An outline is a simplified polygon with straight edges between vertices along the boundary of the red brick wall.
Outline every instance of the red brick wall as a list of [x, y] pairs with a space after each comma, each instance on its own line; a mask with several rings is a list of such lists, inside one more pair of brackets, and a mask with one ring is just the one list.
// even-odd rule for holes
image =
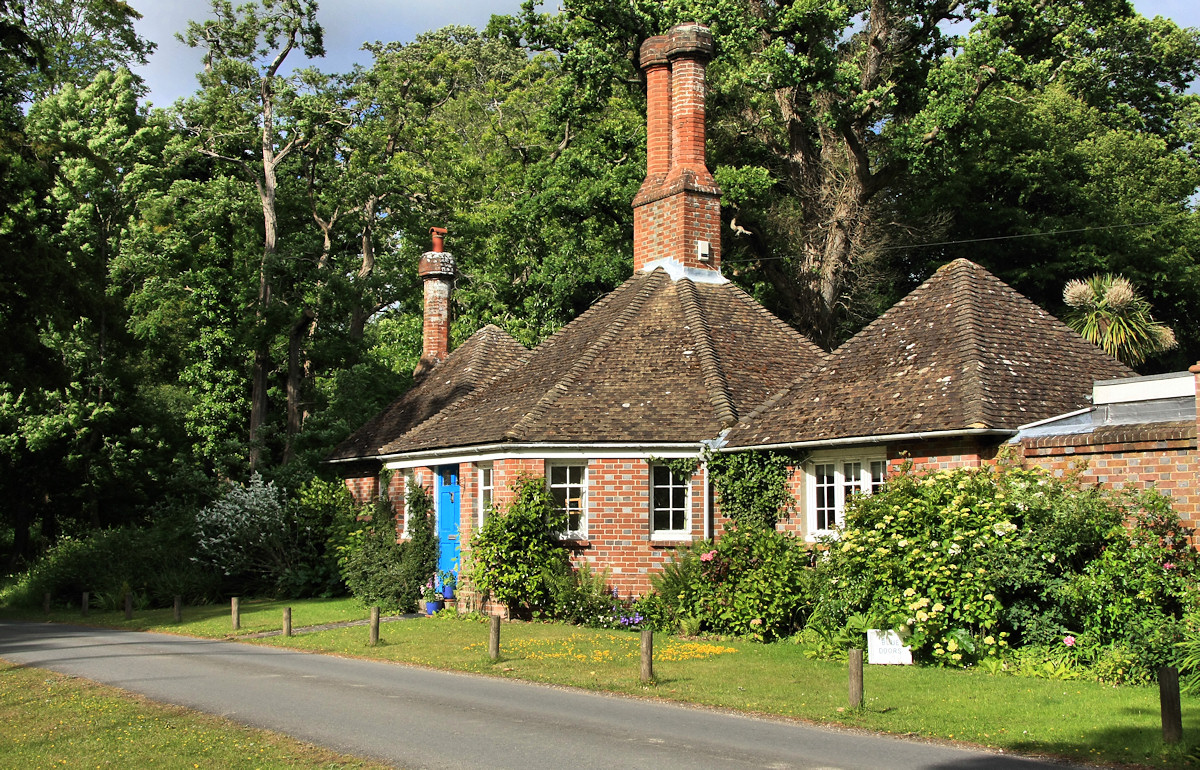
[[[660, 569], [678, 546], [688, 543], [690, 539], [664, 541], [651, 539], [650, 466], [644, 459], [614, 458], [587, 460], [587, 539], [564, 541], [575, 565], [586, 563], [596, 570], [609, 570], [610, 585], [624, 595], [640, 595], [650, 590], [649, 575]], [[493, 464], [494, 502], [502, 507], [512, 503], [512, 483], [523, 474], [544, 478], [545, 460], [523, 459], [496, 460]], [[464, 484], [461, 526], [465, 552], [476, 523], [478, 476], [477, 466], [464, 464], [460, 469], [460, 478]], [[691, 539], [704, 537], [704, 473], [700, 468], [692, 477], [688, 505], [691, 518]], [[476, 601], [467, 586], [466, 601]], [[462, 562], [469, 565], [469, 557]]]
[[1072, 472], [1078, 472], [1082, 481], [1088, 484], [1100, 484], [1113, 489], [1153, 487], [1171, 497], [1174, 509], [1192, 528], [1200, 528], [1200, 455], [1197, 451], [1196, 429], [1192, 427], [1156, 428], [1151, 426], [1121, 431], [1028, 439], [1021, 442], [1020, 449], [1025, 466], [1039, 466], [1060, 477]]
[[984, 441], [979, 439], [964, 438], [956, 439], [905, 442], [887, 445], [888, 473], [895, 473], [905, 462], [911, 462], [914, 472], [927, 472], [968, 467], [980, 467], [995, 460], [998, 447], [994, 440]]

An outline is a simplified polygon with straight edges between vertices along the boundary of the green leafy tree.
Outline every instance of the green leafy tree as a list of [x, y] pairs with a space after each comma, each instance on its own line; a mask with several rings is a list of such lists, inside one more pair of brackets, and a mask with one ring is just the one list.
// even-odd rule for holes
[[[726, 193], [725, 211], [733, 238], [727, 238], [723, 258], [733, 274], [787, 319], [825, 346], [832, 346], [888, 305], [888, 283], [913, 277], [898, 246], [942, 240], [964, 199], [947, 196], [921, 216], [893, 216], [926, 178], [972, 177], [971, 156], [995, 143], [977, 118], [1006, 99], [1025, 100], [1054, 83], [1135, 133], [1163, 137], [1195, 112], [1196, 96], [1186, 92], [1197, 71], [1198, 34], [1163, 20], [1145, 21], [1125, 2], [857, 2], [830, 4], [704, 0], [615, 4], [592, 0], [567, 0], [558, 14], [540, 13], [532, 0], [506, 30], [538, 47], [559, 51], [583, 104], [605, 104], [608, 94], [639, 82], [633, 65], [640, 42], [686, 20], [710, 25], [718, 51], [709, 69], [710, 165]], [[1048, 170], [1022, 187], [1026, 194], [1053, 180]], [[976, 188], [981, 214], [986, 214], [986, 186]], [[1172, 138], [1169, 146], [1186, 152], [1186, 144]]]
[[27, 99], [37, 101], [69, 84], [83, 89], [100, 72], [146, 64], [156, 45], [136, 33], [134, 22], [143, 16], [123, 0], [5, 0], [0, 6], [0, 30], [5, 48], [25, 51], [23, 68], [14, 68], [8, 75]]
[[[198, 137], [197, 149], [202, 155], [231, 164], [257, 192], [262, 210], [263, 231], [262, 252], [257, 271], [258, 289], [253, 313], [260, 327], [253, 350], [249, 423], [250, 467], [255, 468], [262, 458], [264, 431], [269, 409], [269, 379], [272, 367], [270, 313], [279, 269], [277, 249], [280, 235], [278, 203], [280, 166], [310, 140], [304, 126], [287, 119], [302, 78], [288, 78], [279, 73], [287, 59], [297, 48], [309, 57], [324, 56], [323, 31], [315, 19], [317, 4], [312, 0], [262, 0], [261, 4], [246, 4], [235, 9], [229, 0], [212, 0], [213, 18], [202, 23], [191, 22], [181, 39], [190, 46], [204, 49], [203, 91], [185, 105], [183, 115], [191, 131]], [[289, 437], [299, 427], [288, 420]], [[290, 404], [289, 418], [299, 413]], [[298, 395], [289, 387], [288, 398]]]

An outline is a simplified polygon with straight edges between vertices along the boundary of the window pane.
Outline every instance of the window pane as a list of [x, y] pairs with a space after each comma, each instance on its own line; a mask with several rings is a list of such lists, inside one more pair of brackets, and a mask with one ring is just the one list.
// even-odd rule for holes
[[835, 520], [836, 504], [835, 483], [836, 485], [835, 465], [831, 464], [817, 464], [814, 468], [816, 498], [815, 503], [815, 524], [817, 530], [826, 530], [832, 528]]
[[651, 521], [652, 529], [657, 532], [670, 532], [682, 534], [688, 532], [687, 493], [685, 480], [673, 473], [669, 467], [661, 465], [654, 465], [651, 471], [652, 488], [651, 493]]
[[550, 471], [550, 479], [552, 485], [559, 485], [567, 482], [567, 472], [568, 468], [565, 466], [551, 466]]
[[870, 463], [871, 483], [871, 488], [872, 492], [878, 490], [883, 484], [885, 477], [886, 465], [886, 461], [873, 461]]

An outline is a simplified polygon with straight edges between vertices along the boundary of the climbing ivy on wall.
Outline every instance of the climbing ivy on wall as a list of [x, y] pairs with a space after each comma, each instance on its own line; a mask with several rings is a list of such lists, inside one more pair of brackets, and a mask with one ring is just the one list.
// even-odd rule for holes
[[746, 528], [773, 529], [780, 518], [786, 518], [794, 512], [795, 504], [789, 485], [790, 469], [804, 463], [805, 456], [765, 451], [749, 451], [733, 453], [708, 453], [705, 458], [710, 478], [717, 492], [719, 509], [723, 516]]
[[689, 480], [696, 470], [700, 462], [698, 458], [689, 457], [679, 458], [662, 458], [650, 456], [646, 461], [650, 466], [663, 466], [669, 468], [674, 477], [685, 481]]

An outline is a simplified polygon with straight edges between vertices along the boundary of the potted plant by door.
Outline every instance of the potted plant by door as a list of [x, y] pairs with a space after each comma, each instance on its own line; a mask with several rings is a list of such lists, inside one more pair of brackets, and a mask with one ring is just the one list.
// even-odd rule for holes
[[426, 614], [430, 616], [443, 608], [443, 596], [436, 588], [434, 580], [432, 577], [422, 589], [422, 597], [425, 606]]
[[447, 600], [453, 599], [457, 579], [454, 570], [446, 570], [439, 573], [442, 584], [442, 596]]

